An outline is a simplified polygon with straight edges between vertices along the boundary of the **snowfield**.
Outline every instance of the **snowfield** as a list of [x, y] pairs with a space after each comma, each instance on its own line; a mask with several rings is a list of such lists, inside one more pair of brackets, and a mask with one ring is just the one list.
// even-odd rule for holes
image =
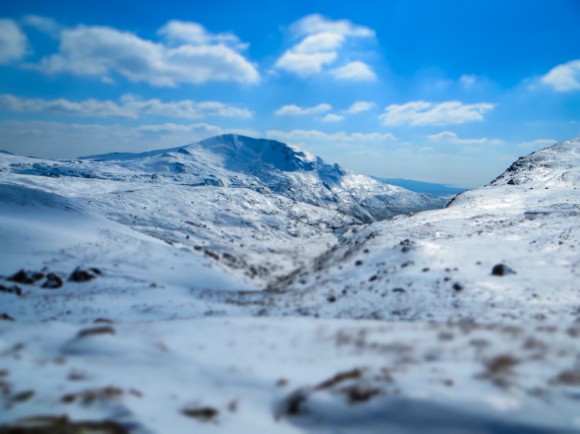
[[223, 136], [181, 148], [138, 154], [112, 154], [68, 161], [51, 161], [1, 154], [0, 163], [0, 433], [386, 433], [580, 433], [580, 207], [580, 140], [571, 140], [521, 158], [488, 186], [460, 194], [445, 209], [419, 210], [443, 206], [439, 199], [386, 186], [280, 143], [237, 136]]

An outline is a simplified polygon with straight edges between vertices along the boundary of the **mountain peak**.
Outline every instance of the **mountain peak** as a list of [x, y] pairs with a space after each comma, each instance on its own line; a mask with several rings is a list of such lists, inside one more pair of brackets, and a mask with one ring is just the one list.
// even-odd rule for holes
[[294, 146], [274, 140], [234, 134], [223, 134], [181, 147], [136, 153], [118, 153], [85, 157], [99, 163], [90, 170], [85, 167], [35, 167], [35, 172], [50, 173], [54, 176], [77, 174], [81, 176], [104, 177], [108, 179], [146, 179], [150, 182], [161, 183], [177, 183], [181, 185], [196, 186], [248, 188], [260, 193], [278, 195], [299, 202], [339, 211], [363, 222], [383, 219], [398, 214], [441, 207], [447, 203], [445, 199], [412, 192], [401, 188], [383, 184], [373, 179], [344, 169], [339, 164], [329, 164], [320, 158], [301, 150]]
[[255, 166], [259, 164], [287, 172], [291, 172], [301, 170], [310, 171], [316, 168], [317, 159], [313, 156], [290, 145], [275, 140], [245, 136], [236, 134], [225, 134], [200, 141], [197, 145], [223, 157], [225, 166], [233, 170], [240, 170], [249, 165]]

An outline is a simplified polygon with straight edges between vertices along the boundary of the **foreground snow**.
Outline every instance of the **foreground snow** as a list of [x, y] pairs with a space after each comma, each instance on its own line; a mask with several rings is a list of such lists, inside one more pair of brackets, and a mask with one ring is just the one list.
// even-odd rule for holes
[[[447, 209], [408, 215], [339, 232], [335, 229], [353, 223], [352, 216], [275, 195], [265, 196], [251, 189], [226, 189], [213, 185], [195, 189], [147, 184], [135, 178], [117, 179], [39, 176], [22, 157], [3, 156], [0, 191], [0, 240], [4, 250], [0, 264], [0, 316], [0, 425], [5, 426], [53, 426], [40, 432], [69, 432], [148, 433], [236, 432], [275, 433], [566, 433], [580, 432], [580, 285], [579, 232], [580, 140], [567, 142], [521, 159], [488, 187], [460, 194]], [[103, 161], [99, 171], [119, 174], [119, 166]], [[62, 287], [51, 287], [50, 273], [61, 278]], [[248, 272], [263, 262], [265, 271]], [[10, 279], [20, 268], [31, 271]]]
[[486, 326], [438, 326], [419, 324], [389, 324], [303, 319], [227, 318], [103, 325], [84, 327], [62, 323], [13, 326], [3, 340], [2, 355], [5, 411], [0, 414], [0, 422], [11, 423], [41, 415], [66, 415], [74, 420], [112, 419], [132, 428], [132, 432], [186, 433], [199, 432], [267, 432], [286, 433], [309, 432], [442, 432], [504, 432], [533, 433], [579, 426], [578, 397], [567, 380], [575, 359], [580, 330]]

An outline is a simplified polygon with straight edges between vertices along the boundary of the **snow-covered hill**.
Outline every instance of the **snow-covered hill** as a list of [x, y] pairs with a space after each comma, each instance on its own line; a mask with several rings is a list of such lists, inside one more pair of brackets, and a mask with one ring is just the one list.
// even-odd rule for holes
[[[0, 404], [0, 432], [51, 433], [57, 432], [146, 433], [418, 433], [580, 433], [580, 254], [580, 140], [569, 141], [520, 159], [489, 186], [461, 194], [447, 207], [360, 226], [354, 217], [339, 212], [318, 193], [335, 194], [339, 203], [357, 192], [347, 184], [327, 183], [340, 170], [293, 150], [283, 157], [266, 143], [248, 143], [232, 138], [144, 155], [109, 155], [59, 163], [7, 155], [0, 157]], [[288, 197], [276, 189], [282, 179], [305, 186], [303, 199]], [[318, 178], [332, 188], [317, 187]]]
[[138, 154], [116, 153], [89, 157], [68, 162], [37, 163], [17, 171], [21, 173], [54, 176], [78, 176], [114, 180], [186, 185], [194, 187], [207, 186], [246, 188], [262, 193], [280, 195], [296, 201], [339, 211], [363, 222], [369, 222], [399, 214], [441, 207], [447, 203], [444, 199], [424, 194], [419, 194], [397, 187], [383, 184], [369, 177], [355, 174], [336, 165], [329, 165], [319, 158], [277, 141], [234, 135], [222, 135], [179, 148], [154, 151]]
[[354, 228], [345, 235], [346, 241], [318, 258], [314, 263], [295, 273], [278, 285], [278, 289], [291, 288], [292, 297], [300, 297], [301, 311], [322, 315], [388, 319], [392, 320], [451, 321], [555, 321], [571, 323], [579, 317], [580, 289], [577, 283], [580, 272], [580, 193], [580, 140], [574, 140], [557, 145], [522, 158], [488, 186], [463, 193], [455, 197], [446, 209], [423, 212], [413, 216], [399, 216], [391, 220]]
[[226, 269], [250, 278], [262, 286], [306, 263], [336, 243], [338, 230], [354, 223], [445, 205], [445, 200], [382, 184], [365, 176], [357, 175], [279, 142], [226, 134], [180, 148], [152, 151], [139, 154], [116, 153], [66, 161], [41, 160], [7, 155], [0, 160], [0, 179], [72, 198], [112, 220], [191, 252], [205, 255]]

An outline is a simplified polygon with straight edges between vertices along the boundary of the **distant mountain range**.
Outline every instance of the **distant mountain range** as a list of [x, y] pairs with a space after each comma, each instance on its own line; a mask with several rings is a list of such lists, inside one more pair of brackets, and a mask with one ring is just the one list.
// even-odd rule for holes
[[[444, 207], [446, 200], [430, 194], [414, 192], [397, 186], [385, 184], [366, 176], [356, 174], [336, 164], [329, 164], [320, 158], [284, 143], [273, 140], [258, 139], [240, 135], [229, 134], [214, 137], [179, 148], [165, 149], [136, 154], [122, 153], [89, 156], [83, 158], [92, 174], [97, 177], [115, 177], [114, 173], [141, 178], [149, 178], [153, 173], [156, 182], [167, 182], [193, 186], [209, 186], [248, 188], [260, 193], [280, 195], [296, 201], [334, 210], [353, 217], [362, 222], [372, 222], [399, 214]], [[54, 170], [70, 173], [71, 167]]]
[[420, 181], [398, 178], [382, 178], [373, 176], [371, 177], [383, 183], [390, 185], [398, 186], [414, 192], [423, 193], [439, 196], [449, 196], [459, 194], [467, 190], [468, 189], [449, 186], [445, 184], [432, 183]]

